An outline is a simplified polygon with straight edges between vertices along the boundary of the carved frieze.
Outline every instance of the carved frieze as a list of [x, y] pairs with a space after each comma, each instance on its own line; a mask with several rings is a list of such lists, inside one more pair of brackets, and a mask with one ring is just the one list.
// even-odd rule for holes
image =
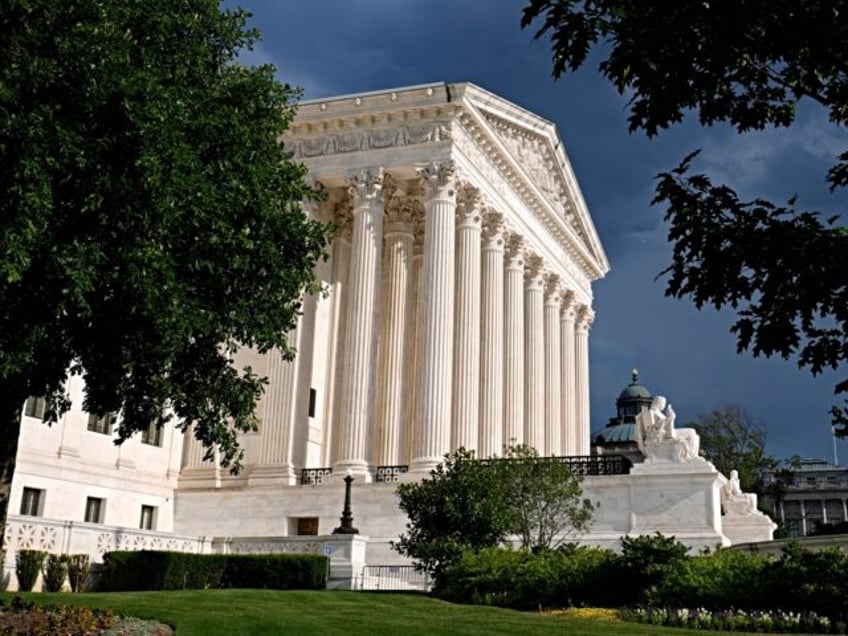
[[440, 142], [450, 140], [452, 136], [449, 122], [434, 122], [424, 124], [410, 125], [384, 129], [339, 132], [319, 137], [295, 138], [286, 138], [284, 142], [286, 149], [290, 151], [295, 159], [302, 159], [335, 154]]

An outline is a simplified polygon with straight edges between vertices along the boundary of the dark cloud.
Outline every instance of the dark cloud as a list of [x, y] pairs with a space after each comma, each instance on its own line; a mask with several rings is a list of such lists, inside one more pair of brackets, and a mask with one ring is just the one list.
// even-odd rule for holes
[[846, 135], [838, 136], [814, 108], [804, 107], [795, 128], [740, 136], [723, 127], [702, 130], [692, 119], [652, 140], [626, 131], [626, 97], [620, 96], [596, 71], [597, 57], [579, 72], [556, 83], [550, 79], [550, 54], [546, 43], [532, 41], [532, 33], [518, 28], [524, 0], [313, 0], [309, 2], [246, 0], [240, 3], [255, 14], [253, 22], [265, 36], [250, 60], [275, 63], [281, 79], [305, 87], [306, 99], [437, 81], [471, 81], [556, 123], [613, 267], [609, 276], [595, 285], [596, 321], [592, 329], [591, 352], [593, 430], [601, 427], [614, 412], [614, 400], [629, 380], [631, 366], [639, 366], [645, 384], [654, 392], [668, 395], [683, 422], [711, 409], [734, 402], [745, 406], [768, 426], [770, 450], [779, 455], [831, 456], [832, 450], [827, 411], [832, 399], [833, 376], [814, 378], [783, 360], [758, 360], [735, 354], [735, 343], [728, 330], [734, 319], [728, 312], [696, 311], [690, 303], [664, 298], [664, 282], [654, 278], [670, 261], [662, 210], [650, 206], [656, 173], [675, 167], [684, 155], [697, 148], [704, 148], [702, 170], [728, 180], [742, 191], [782, 200], [798, 191], [803, 204], [833, 211], [837, 205], [822, 184], [829, 158], [848, 147]]

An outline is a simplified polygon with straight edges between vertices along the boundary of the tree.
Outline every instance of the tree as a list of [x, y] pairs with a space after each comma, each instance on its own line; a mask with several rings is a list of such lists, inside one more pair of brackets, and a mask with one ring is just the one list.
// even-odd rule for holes
[[[604, 56], [598, 70], [622, 93], [630, 94], [629, 129], [652, 136], [694, 112], [704, 126], [726, 121], [739, 132], [792, 125], [799, 100], [812, 100], [824, 107], [833, 126], [844, 127], [848, 120], [848, 26], [845, 3], [742, 0], [732, 3], [693, 1], [671, 3], [628, 0], [531, 0], [523, 10], [522, 27], [541, 21], [535, 38], [551, 37], [554, 78], [583, 65], [591, 48], [598, 46]], [[738, 314], [731, 331], [736, 334], [738, 351], [750, 350], [755, 355], [793, 357], [815, 375], [827, 368], [843, 369], [848, 358], [848, 229], [834, 217], [824, 219], [816, 212], [798, 210], [794, 197], [779, 205], [759, 198], [745, 202], [727, 185], [715, 184], [703, 174], [689, 174], [696, 152], [674, 169], [660, 174], [653, 203], [665, 205], [673, 251], [672, 264], [662, 273], [668, 275], [667, 296], [692, 298], [696, 306], [732, 307]], [[826, 174], [832, 191], [848, 186], [848, 155], [845, 151]], [[831, 412], [840, 435], [848, 435], [848, 406], [834, 406]], [[847, 377], [835, 385], [836, 394], [848, 392]]]
[[502, 482], [508, 504], [513, 518], [511, 532], [519, 536], [522, 548], [533, 550], [555, 548], [564, 543], [575, 533], [581, 533], [587, 531], [595, 507], [589, 499], [582, 499], [581, 478], [573, 473], [567, 465], [555, 457], [540, 457], [536, 450], [525, 445], [517, 445], [508, 449], [504, 458], [493, 460], [493, 467], [498, 473], [497, 479]]
[[83, 408], [97, 415], [121, 411], [120, 440], [156, 422], [161, 427], [173, 416], [180, 427], [193, 423], [195, 436], [207, 446], [218, 445], [226, 464], [238, 467], [237, 433], [256, 427], [253, 411], [263, 381], [248, 369], [233, 369], [230, 355], [242, 345], [293, 356], [285, 338], [298, 316], [301, 293], [315, 288], [312, 270], [326, 243], [327, 228], [306, 218], [301, 201], [321, 195], [304, 181], [305, 167], [293, 163], [278, 139], [293, 117], [297, 91], [275, 80], [273, 67], [248, 68], [237, 63], [238, 50], [251, 46], [259, 34], [247, 28], [245, 11], [220, 11], [217, 0], [11, 0], [0, 13], [0, 297], [0, 471], [0, 523], [4, 523], [16, 453], [21, 408], [28, 395], [47, 396], [46, 421], [53, 422], [70, 406], [64, 390], [69, 374], [84, 376], [86, 391]]
[[397, 491], [400, 509], [408, 516], [406, 531], [392, 547], [401, 554], [413, 559], [417, 567], [437, 576], [442, 569], [457, 560], [464, 550], [497, 546], [503, 542], [511, 527], [512, 515], [504, 491], [493, 477], [494, 473], [487, 464], [477, 461], [473, 452], [461, 448], [446, 457], [423, 481], [399, 484]]
[[523, 549], [551, 548], [561, 544], [574, 532], [584, 532], [588, 527], [594, 507], [590, 501], [582, 499], [581, 479], [572, 473], [566, 464], [554, 457], [540, 457], [534, 449], [522, 445], [509, 448], [505, 457], [478, 462], [473, 452], [462, 449], [445, 456], [445, 460], [424, 481], [402, 484], [398, 487], [399, 505], [408, 518], [407, 530], [392, 547], [400, 553], [413, 559], [417, 566], [436, 576], [446, 567], [453, 563], [467, 550], [475, 550], [500, 545], [510, 536], [518, 536]]
[[766, 432], [763, 426], [745, 409], [738, 405], [729, 405], [700, 415], [691, 424], [697, 431], [700, 437], [702, 454], [722, 473], [727, 476], [734, 469], [738, 470], [742, 490], [763, 496], [767, 474], [778, 466], [778, 461], [765, 452]]

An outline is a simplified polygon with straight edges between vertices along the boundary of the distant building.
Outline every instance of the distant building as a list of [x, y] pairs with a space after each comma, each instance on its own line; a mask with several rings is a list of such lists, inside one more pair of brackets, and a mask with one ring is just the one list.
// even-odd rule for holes
[[639, 382], [639, 371], [634, 368], [631, 374], [631, 381], [620, 394], [616, 401], [616, 416], [609, 419], [606, 427], [593, 437], [593, 444], [596, 454], [604, 455], [615, 454], [624, 455], [634, 463], [643, 461], [643, 454], [637, 449], [635, 426], [636, 417], [642, 409], [650, 407], [653, 397], [650, 391]]
[[768, 493], [781, 477], [779, 473], [770, 473], [766, 480], [766, 491], [763, 500], [764, 506], [773, 512], [773, 517], [781, 522], [790, 537], [799, 537], [820, 533], [824, 526], [835, 525], [848, 521], [848, 467], [841, 467], [819, 459], [803, 459], [797, 467], [792, 469], [792, 478], [788, 483], [784, 483], [785, 493], [775, 501], [775, 497]]

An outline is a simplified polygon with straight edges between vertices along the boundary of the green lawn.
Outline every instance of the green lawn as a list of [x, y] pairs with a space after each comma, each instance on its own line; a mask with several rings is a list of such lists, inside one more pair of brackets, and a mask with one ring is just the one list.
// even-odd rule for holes
[[[325, 592], [246, 590], [208, 590], [202, 591], [66, 594], [23, 594], [26, 599], [42, 603], [80, 604], [113, 609], [116, 613], [160, 620], [176, 627], [177, 636], [301, 635], [353, 636], [474, 635], [628, 635], [664, 634], [678, 636], [695, 635], [704, 636], [704, 632], [625, 623], [606, 623], [524, 613], [493, 608], [457, 605], [417, 595], [346, 592]], [[2, 593], [0, 597], [7, 602], [14, 593]]]

